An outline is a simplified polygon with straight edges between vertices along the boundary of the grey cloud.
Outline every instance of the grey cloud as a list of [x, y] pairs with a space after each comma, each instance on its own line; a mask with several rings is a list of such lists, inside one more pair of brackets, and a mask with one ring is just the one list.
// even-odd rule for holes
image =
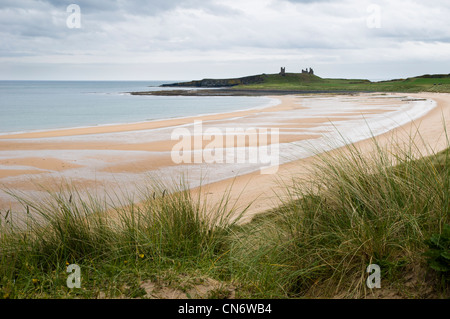
[[[211, 4], [211, 1], [193, 0], [135, 0], [131, 1], [121, 0], [98, 0], [94, 1], [88, 0], [66, 0], [62, 1], [58, 0], [45, 0], [42, 2], [47, 3], [55, 8], [66, 8], [68, 5], [73, 3], [79, 5], [84, 14], [93, 14], [117, 12], [121, 14], [140, 15], [145, 15], [152, 16], [178, 8], [204, 8], [207, 10], [214, 11], [214, 8], [225, 8], [227, 7]], [[11, 0], [10, 3], [14, 3]]]
[[[269, 60], [275, 57], [283, 61], [284, 57], [303, 55], [310, 57], [311, 61], [332, 57], [337, 61], [350, 59], [349, 51], [353, 58], [364, 60], [376, 59], [398, 44], [419, 41], [432, 46], [432, 42], [448, 42], [450, 38], [447, 17], [450, 12], [449, 5], [436, 5], [442, 12], [416, 0], [402, 0], [414, 9], [402, 10], [401, 6], [378, 0], [382, 7], [382, 29], [369, 29], [366, 25], [366, 4], [356, 0], [337, 1], [325, 0], [275, 0], [268, 2], [230, 0], [226, 2], [197, 0], [133, 1], [42, 0], [38, 1], [16, 0], [0, 0], [0, 57], [16, 57], [20, 61], [32, 57], [34, 61], [54, 62], [54, 56], [59, 61], [103, 63], [102, 57], [108, 57], [109, 64], [134, 63], [138, 56], [145, 60], [160, 59], [170, 56], [178, 63], [191, 60], [201, 61], [210, 57], [220, 62], [222, 55], [234, 61], [250, 59], [251, 55]], [[82, 28], [77, 30], [67, 28], [65, 24], [67, 4], [79, 4], [82, 14]]]
[[20, 36], [47, 36], [54, 37], [57, 30], [52, 19], [51, 13], [47, 10], [26, 9], [12, 8], [8, 8], [6, 9], [0, 9], [0, 28], [2, 32]]
[[[294, 3], [300, 3], [305, 4], [316, 3], [333, 2], [333, 0], [280, 0], [278, 1], [282, 1]], [[335, 0], [334, 2], [336, 2]]]

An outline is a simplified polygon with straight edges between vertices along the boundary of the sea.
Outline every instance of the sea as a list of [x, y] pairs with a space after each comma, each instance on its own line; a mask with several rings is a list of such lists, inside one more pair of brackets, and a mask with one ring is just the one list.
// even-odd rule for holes
[[274, 100], [262, 97], [238, 97], [234, 96], [214, 97], [170, 96], [140, 96], [130, 95], [129, 92], [162, 90], [171, 88], [160, 88], [160, 84], [179, 82], [177, 81], [0, 81], [0, 134], [60, 129], [78, 127], [87, 127], [103, 125], [132, 123], [193, 116], [206, 114], [223, 113], [269, 106]]

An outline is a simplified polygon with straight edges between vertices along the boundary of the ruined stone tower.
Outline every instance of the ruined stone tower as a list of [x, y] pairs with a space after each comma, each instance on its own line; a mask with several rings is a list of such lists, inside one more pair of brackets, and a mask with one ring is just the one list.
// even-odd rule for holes
[[302, 73], [305, 74], [312, 74], [313, 76], [314, 72], [312, 68], [309, 68], [309, 71], [308, 68], [307, 68], [303, 70], [302, 68]]
[[282, 76], [285, 76], [285, 67], [281, 67], [281, 70], [279, 74]]

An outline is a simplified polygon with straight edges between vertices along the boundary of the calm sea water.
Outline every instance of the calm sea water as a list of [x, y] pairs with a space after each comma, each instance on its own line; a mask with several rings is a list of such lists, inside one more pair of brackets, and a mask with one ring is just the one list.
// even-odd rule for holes
[[189, 116], [204, 114], [228, 112], [264, 106], [272, 101], [268, 99], [259, 97], [190, 97], [156, 96], [133, 96], [126, 93], [133, 91], [139, 91], [162, 90], [157, 86], [168, 82], [152, 81], [0, 81], [0, 133], [5, 133], [102, 125], [110, 124], [129, 123]]

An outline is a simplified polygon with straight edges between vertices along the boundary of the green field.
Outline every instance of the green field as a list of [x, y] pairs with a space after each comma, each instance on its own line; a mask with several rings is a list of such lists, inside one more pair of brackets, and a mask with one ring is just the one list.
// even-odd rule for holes
[[260, 89], [283, 90], [316, 91], [361, 91], [384, 92], [421, 92], [425, 91], [430, 92], [450, 92], [450, 75], [427, 75], [416, 77], [386, 81], [376, 82], [372, 82], [368, 80], [360, 79], [338, 79], [322, 78], [315, 75], [295, 73], [288, 73], [284, 76], [277, 74], [262, 75], [264, 82], [255, 84], [234, 86], [233, 89]]

